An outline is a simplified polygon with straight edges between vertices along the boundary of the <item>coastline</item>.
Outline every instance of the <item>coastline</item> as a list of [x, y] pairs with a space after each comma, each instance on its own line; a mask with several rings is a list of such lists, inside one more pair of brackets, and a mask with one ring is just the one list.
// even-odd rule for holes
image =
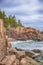
[[[29, 65], [40, 65], [40, 63], [35, 60], [36, 57], [37, 57], [37, 54], [36, 53], [35, 54], [33, 54], [33, 51], [31, 52], [30, 50], [29, 52], [26, 52], [24, 50], [21, 50], [19, 49], [18, 51], [16, 48], [12, 48], [12, 46], [11, 43], [9, 43], [9, 41], [11, 42], [11, 41], [13, 41], [12, 39], [16, 39], [12, 36], [12, 34], [11, 34], [11, 38], [10, 35], [9, 35], [10, 33], [8, 34], [8, 36], [6, 36], [6, 32], [3, 25], [3, 20], [2, 19], [0, 21], [1, 26], [0, 26], [0, 65], [15, 65], [16, 64], [16, 65], [28, 65], [29, 64]], [[41, 65], [43, 63], [43, 60], [41, 61]], [[25, 39], [28, 39], [24, 37]], [[9, 40], [9, 38], [11, 39]], [[38, 57], [40, 56], [38, 55]], [[27, 32], [26, 32], [27, 35]], [[29, 54], [27, 55], [27, 54]], [[30, 55], [32, 55], [30, 56]], [[28, 60], [28, 59], [30, 59]], [[30, 60], [32, 60], [30, 61]], [[3, 29], [4, 29], [4, 30]], [[12, 32], [12, 31], [11, 31]], [[14, 35], [14, 34], [13, 35]], [[24, 35], [24, 34], [23, 34]], [[19, 36], [18, 36], [19, 37]], [[21, 37], [21, 36], [20, 37]], [[23, 37], [23, 36], [22, 36]], [[17, 38], [17, 37], [16, 37]], [[39, 58], [38, 58], [39, 59]], [[39, 61], [39, 60], [38, 60]]]

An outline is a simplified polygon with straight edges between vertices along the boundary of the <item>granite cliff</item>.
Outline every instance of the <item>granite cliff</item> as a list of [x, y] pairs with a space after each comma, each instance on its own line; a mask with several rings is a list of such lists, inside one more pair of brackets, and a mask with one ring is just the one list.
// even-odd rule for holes
[[7, 46], [6, 41], [4, 28], [3, 24], [3, 20], [1, 18], [0, 20], [0, 61], [6, 56], [7, 52]]
[[16, 28], [10, 28], [6, 33], [9, 39], [10, 38], [11, 39], [12, 38], [16, 40], [33, 40], [42, 41], [43, 40], [43, 36], [40, 31], [33, 28], [27, 27], [18, 27]]

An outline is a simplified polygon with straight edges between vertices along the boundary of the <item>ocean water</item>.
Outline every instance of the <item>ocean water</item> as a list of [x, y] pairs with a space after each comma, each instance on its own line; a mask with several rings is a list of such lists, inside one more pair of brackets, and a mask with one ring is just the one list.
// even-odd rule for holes
[[16, 48], [15, 47], [19, 49], [28, 50], [32, 50], [36, 49], [43, 50], [43, 41], [37, 42], [39, 41], [28, 40], [26, 41], [19, 41], [11, 42], [12, 46], [12, 47]]

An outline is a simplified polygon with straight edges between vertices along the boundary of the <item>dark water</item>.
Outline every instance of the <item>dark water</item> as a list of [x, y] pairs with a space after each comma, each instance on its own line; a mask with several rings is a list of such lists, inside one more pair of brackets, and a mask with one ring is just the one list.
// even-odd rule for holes
[[12, 46], [12, 47], [16, 48], [15, 47], [19, 49], [29, 50], [38, 49], [43, 50], [43, 41], [40, 42], [29, 40], [25, 41], [19, 41], [11, 42]]

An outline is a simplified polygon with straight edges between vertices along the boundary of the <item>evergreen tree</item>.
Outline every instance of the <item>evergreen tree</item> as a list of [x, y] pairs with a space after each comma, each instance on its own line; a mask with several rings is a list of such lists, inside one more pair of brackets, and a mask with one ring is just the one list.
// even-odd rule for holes
[[18, 20], [18, 26], [24, 26], [22, 25], [20, 20]]
[[7, 16], [4, 11], [1, 11], [0, 9], [0, 18], [4, 20], [4, 25], [6, 28], [7, 29], [11, 27], [13, 27], [24, 26], [22, 25], [20, 20], [19, 19], [17, 23], [16, 18], [15, 16]]

